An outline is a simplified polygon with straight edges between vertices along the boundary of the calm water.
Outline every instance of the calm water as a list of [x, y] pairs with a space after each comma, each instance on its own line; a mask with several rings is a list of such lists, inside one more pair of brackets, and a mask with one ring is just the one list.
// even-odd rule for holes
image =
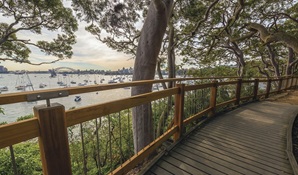
[[[22, 92], [22, 90], [17, 90], [15, 87], [19, 85], [30, 84], [29, 79], [31, 81], [33, 89], [36, 90], [56, 88], [62, 88], [65, 86], [61, 86], [56, 82], [60, 81], [72, 87], [78, 86], [79, 83], [87, 83], [87, 85], [94, 85], [95, 81], [99, 84], [101, 79], [106, 79], [101, 83], [108, 83], [109, 80], [116, 78], [116, 76], [91, 75], [71, 75], [63, 76], [59, 74], [56, 78], [50, 78], [48, 74], [28, 74], [29, 80], [25, 74], [21, 75], [9, 74], [0, 74], [0, 87], [4, 86], [8, 86], [8, 91], [2, 91], [1, 93], [3, 94], [15, 92]], [[79, 107], [91, 105], [101, 103], [118, 99], [128, 97], [130, 96], [130, 89], [123, 89], [119, 89], [104, 91], [88, 93], [80, 94], [82, 100], [79, 102], [74, 101], [76, 95], [71, 95], [67, 97], [52, 99], [51, 102], [57, 102], [65, 106], [66, 110], [72, 107]], [[44, 101], [32, 102], [25, 102], [6, 105], [1, 105], [0, 107], [4, 109], [4, 115], [0, 113], [0, 122], [6, 121], [7, 122], [14, 122], [18, 117], [31, 114], [33, 113], [33, 106], [47, 103], [43, 100]], [[128, 81], [132, 78], [128, 76], [123, 76], [120, 78], [124, 78], [124, 81]], [[25, 90], [28, 91], [32, 91], [32, 89], [29, 85]], [[42, 82], [47, 87], [41, 88], [39, 87]], [[76, 84], [71, 84], [71, 81], [76, 82]]]

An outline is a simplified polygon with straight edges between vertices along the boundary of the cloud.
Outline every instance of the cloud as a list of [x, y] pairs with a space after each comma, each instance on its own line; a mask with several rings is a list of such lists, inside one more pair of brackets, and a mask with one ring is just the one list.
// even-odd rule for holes
[[[4, 62], [0, 62], [0, 64], [6, 67], [10, 70], [47, 70], [52, 68], [61, 67], [70, 67], [76, 69], [94, 69], [115, 70], [120, 69], [123, 67], [133, 67], [134, 60], [130, 59], [133, 56], [122, 53], [116, 51], [109, 48], [98, 40], [91, 34], [85, 30], [86, 23], [82, 22], [79, 22], [79, 27], [75, 34], [76, 34], [77, 43], [72, 47], [73, 55], [71, 59], [65, 59], [53, 64], [48, 65], [34, 66], [27, 64], [23, 64], [6, 61]], [[42, 30], [42, 35], [37, 35], [32, 33], [28, 31], [24, 31], [17, 33], [17, 36], [23, 39], [29, 39], [33, 42], [40, 40], [50, 41], [57, 36], [58, 32], [54, 32], [45, 30]], [[30, 61], [34, 63], [46, 62], [56, 60], [57, 58], [52, 56], [46, 55], [37, 48], [29, 46], [32, 52], [30, 55]], [[1, 21], [4, 18], [0, 18]]]

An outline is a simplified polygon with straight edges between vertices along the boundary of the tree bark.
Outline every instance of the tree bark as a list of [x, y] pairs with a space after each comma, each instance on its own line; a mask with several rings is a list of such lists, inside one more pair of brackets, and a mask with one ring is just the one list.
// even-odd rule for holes
[[[174, 43], [174, 27], [172, 23], [170, 22], [169, 26], [170, 30], [169, 35], [169, 39], [168, 54], [167, 52], [168, 56], [168, 78], [175, 78], [175, 60]], [[168, 82], [168, 88], [172, 88], [174, 86], [174, 82]]]
[[268, 50], [272, 66], [273, 66], [275, 74], [276, 77], [280, 77], [280, 73], [278, 61], [277, 63], [276, 59], [276, 55], [270, 45], [271, 44], [268, 44], [266, 45]]
[[[173, 0], [152, 0], [150, 4], [149, 10], [144, 24], [141, 33], [140, 39], [138, 44], [136, 58], [134, 66], [133, 80], [143, 80], [154, 79], [157, 60], [158, 55], [160, 51], [161, 45], [166, 29], [170, 12], [172, 8]], [[149, 103], [133, 108], [133, 126], [134, 148], [135, 154], [147, 145], [153, 140], [153, 124], [152, 119], [151, 104]], [[144, 85], [142, 86], [133, 87], [131, 92], [132, 96], [145, 93], [151, 92], [152, 85]]]
[[292, 64], [294, 61], [294, 53], [292, 48], [288, 48], [289, 53], [288, 54], [287, 66], [286, 70], [286, 74], [287, 76], [292, 75], [292, 70], [293, 64]]
[[295, 53], [298, 53], [298, 43], [297, 38], [288, 34], [284, 32], [278, 32], [271, 34], [268, 31], [263, 25], [255, 23], [250, 23], [247, 28], [250, 30], [257, 31], [259, 32], [261, 40], [266, 44], [268, 44], [272, 42], [281, 42], [287, 45], [287, 47], [288, 47], [292, 48]]

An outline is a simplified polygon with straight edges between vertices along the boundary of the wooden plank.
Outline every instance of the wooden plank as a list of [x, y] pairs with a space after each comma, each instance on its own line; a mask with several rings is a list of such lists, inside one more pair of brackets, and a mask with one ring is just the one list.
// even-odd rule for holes
[[[240, 147], [249, 149], [258, 151], [265, 155], [269, 155], [273, 157], [275, 157], [275, 159], [285, 159], [284, 155], [280, 155], [279, 153], [270, 152], [270, 150], [261, 147], [261, 148], [257, 145], [249, 144], [229, 138], [223, 137], [222, 140], [226, 142], [229, 142], [234, 145]], [[215, 139], [217, 138], [221, 138], [222, 136], [215, 135], [211, 135], [201, 132], [200, 134], [199, 132], [197, 136], [202, 136], [211, 138]]]
[[[209, 159], [203, 158], [199, 156], [195, 156], [194, 153], [192, 153], [185, 151], [182, 149], [175, 149], [171, 154], [171, 156], [175, 157], [175, 158], [201, 170], [203, 170], [210, 174], [217, 174], [221, 173], [237, 175], [238, 174], [242, 174], [238, 172], [226, 167], [221, 165], [216, 162], [212, 161]], [[195, 174], [197, 173], [192, 173]]]
[[266, 145], [262, 144], [257, 144], [252, 142], [247, 139], [240, 138], [242, 137], [240, 136], [235, 135], [233, 136], [227, 135], [224, 133], [212, 131], [212, 132], [201, 131], [201, 132], [197, 134], [199, 134], [203, 133], [211, 135], [216, 137], [223, 138], [227, 140], [230, 140], [231, 142], [245, 144], [246, 146], [250, 146], [252, 148], [262, 150], [265, 152], [267, 152], [269, 154], [275, 155], [279, 157], [283, 157], [282, 155], [285, 153], [284, 150], [283, 151], [281, 147], [280, 149], [274, 148], [266, 147]]
[[[216, 170], [211, 167], [200, 162], [197, 162], [186, 157], [184, 157], [176, 153], [176, 155], [174, 152], [170, 152], [172, 153], [166, 157], [164, 157], [164, 160], [181, 169], [184, 171], [189, 173], [193, 175], [196, 174], [206, 173], [207, 174], [218, 174], [223, 173]], [[195, 163], [196, 163], [196, 165], [192, 165]]]
[[[177, 151], [182, 152], [188, 152], [189, 157], [190, 156], [191, 156], [196, 159], [197, 158], [201, 158], [215, 162], [236, 172], [236, 173], [238, 172], [243, 174], [247, 174], [254, 175], [258, 174], [258, 173], [250, 171], [247, 169], [229, 161], [227, 158], [221, 155], [218, 156], [217, 154], [209, 154], [203, 151], [198, 150], [184, 144], [177, 148]], [[188, 154], [187, 153], [183, 153], [186, 154]]]
[[39, 146], [40, 151], [41, 155], [43, 175], [47, 175], [72, 175], [71, 167], [70, 154], [67, 130], [65, 122], [65, 108], [63, 105], [56, 103], [52, 103], [51, 106], [41, 105], [34, 107], [34, 114], [38, 119], [40, 127]]
[[238, 80], [235, 93], [235, 99], [236, 97], [235, 105], [238, 106], [240, 102], [241, 94], [242, 83], [242, 79], [238, 79]]
[[77, 124], [82, 123], [86, 121], [92, 120], [100, 117], [127, 109], [147, 103], [155, 100], [170, 96], [178, 93], [180, 89], [176, 88], [167, 89], [167, 90], [149, 93], [135, 96], [123, 99], [105, 103], [97, 105], [87, 106], [88, 107], [79, 108], [67, 111], [66, 114], [66, 122], [68, 127]]
[[254, 83], [256, 81], [254, 80], [242, 80], [242, 83]]
[[236, 85], [238, 81], [230, 81], [226, 82], [218, 82], [218, 86], [232, 85]]
[[[283, 139], [284, 141], [284, 136], [282, 132], [276, 127], [271, 127], [269, 126], [265, 128], [258, 128], [258, 126], [254, 126], [250, 127], [244, 125], [251, 124], [253, 123], [240, 124], [242, 123], [240, 122], [238, 122], [234, 124], [231, 122], [224, 123], [218, 122], [216, 121], [209, 124], [208, 123], [208, 128], [213, 128], [216, 130], [223, 130], [224, 132], [229, 131], [233, 133], [238, 133], [240, 136], [240, 134], [245, 137], [246, 136], [251, 137], [262, 140], [267, 141], [275, 142], [280, 143]], [[277, 133], [277, 135], [271, 136], [272, 134], [271, 135], [272, 132]], [[232, 120], [236, 120], [233, 118], [229, 119]]]
[[232, 158], [234, 163], [238, 162], [239, 161], [247, 164], [244, 166], [256, 172], [263, 174], [271, 173], [272, 174], [283, 174], [283, 173], [287, 174], [291, 174], [292, 173], [288, 173], [281, 170], [279, 170], [272, 166], [267, 165], [269, 164], [264, 164], [267, 162], [262, 162], [259, 160], [254, 159], [250, 156], [249, 155], [245, 155], [239, 154], [240, 153], [234, 151], [229, 148], [222, 147], [219, 145], [215, 145], [207, 144], [203, 142], [199, 142], [191, 140], [191, 142], [189, 139], [189, 143], [193, 143], [195, 145], [200, 149], [203, 151], [202, 147], [203, 148], [228, 156]]
[[188, 118], [183, 121], [183, 125], [186, 126], [192, 122], [193, 122], [198, 119], [207, 114], [211, 111], [212, 108], [210, 107], [206, 109], [205, 109], [202, 111]]
[[163, 161], [159, 161], [157, 164], [157, 165], [170, 172], [173, 174], [178, 175], [190, 175], [192, 174], [188, 172], [183, 170], [183, 169], [178, 168], [176, 165], [174, 165], [163, 159], [161, 160]]
[[[270, 145], [276, 145], [276, 144], [285, 146], [285, 143], [280, 143], [284, 140], [281, 135], [279, 138], [276, 138], [276, 137], [272, 139], [272, 137], [268, 134], [268, 131], [264, 132], [262, 132], [258, 130], [253, 130], [253, 128], [246, 129], [246, 128], [234, 126], [232, 125], [226, 124], [218, 125], [220, 124], [209, 123], [207, 127], [207, 129], [221, 130], [219, 131], [228, 134], [232, 134], [236, 133], [242, 136], [253, 140], [259, 142], [265, 142], [269, 144]], [[269, 132], [270, 133], [272, 133], [272, 132]]]
[[253, 149], [247, 147], [239, 146], [233, 144], [227, 141], [220, 139], [215, 139], [211, 137], [205, 136], [202, 136], [198, 137], [192, 137], [193, 140], [199, 142], [203, 142], [210, 145], [220, 145], [220, 147], [224, 147], [234, 151], [240, 154], [244, 155], [248, 155], [252, 157], [257, 160], [264, 161], [274, 165], [276, 167], [281, 167], [289, 169], [289, 166], [286, 161], [282, 161], [279, 159], [275, 159], [275, 157], [271, 156], [260, 151], [257, 151]]
[[192, 85], [185, 86], [185, 91], [189, 91], [201, 89], [209, 88], [213, 86], [213, 83], [208, 83], [206, 84]]
[[213, 149], [212, 147], [207, 147], [207, 149], [204, 145], [202, 146], [197, 145], [197, 143], [189, 142], [188, 142], [183, 143], [187, 146], [202, 152], [213, 155], [228, 162], [236, 165], [242, 168], [246, 169], [252, 173], [250, 174], [263, 174], [261, 173], [265, 171], [264, 170], [257, 168], [246, 161], [245, 162], [245, 158], [241, 157], [237, 157], [232, 154], [229, 154], [224, 152], [220, 150]]
[[259, 79], [255, 79], [254, 82], [253, 96], [253, 99], [254, 101], [257, 100], [258, 91], [259, 87]]
[[35, 118], [31, 119], [30, 119], [13, 123], [0, 126], [0, 149], [5, 147], [19, 143], [23, 141], [26, 141], [30, 139], [38, 137], [40, 135], [39, 131], [39, 127], [38, 120]]
[[173, 173], [171, 173], [160, 167], [156, 165], [152, 168], [151, 168], [150, 172], [144, 174], [147, 175], [154, 175], [152, 174], [156, 175], [154, 174], [159, 175], [173, 175]]
[[215, 81], [213, 83], [213, 87], [211, 87], [210, 93], [209, 106], [211, 109], [208, 115], [208, 117], [210, 117], [214, 116], [216, 111], [217, 95], [218, 86], [217, 83], [219, 82]]
[[175, 99], [175, 110], [174, 121], [174, 125], [178, 126], [178, 130], [174, 135], [174, 141], [178, 141], [184, 132], [183, 120], [184, 120], [184, 92], [185, 85], [183, 84], [178, 84], [176, 85], [180, 90], [179, 89], [179, 93], [176, 94]]
[[216, 105], [216, 108], [218, 108], [229, 105], [230, 104], [235, 103], [236, 99], [235, 98], [228, 101], [224, 102], [223, 102], [219, 104]]
[[111, 173], [111, 174], [116, 175], [125, 174], [128, 172], [138, 164], [141, 162], [152, 153], [163, 143], [173, 135], [178, 130], [178, 126], [174, 126], [166, 132], [161, 136], [147, 146], [135, 155], [125, 162]]
[[[148, 84], [152, 84], [165, 82], [178, 81], [196, 80], [213, 79], [213, 80], [227, 78], [237, 78], [235, 77], [203, 77], [199, 78], [175, 78], [159, 80], [149, 80], [135, 81], [122, 83], [112, 84], [97, 85], [93, 85], [78, 87], [73, 87], [63, 88], [63, 90], [68, 91], [69, 95], [73, 95], [77, 94], [93, 92], [98, 91], [110, 90], [112, 89], [143, 85]], [[23, 102], [27, 101], [27, 95], [37, 95], [41, 93], [48, 93], [52, 92], [52, 93], [61, 91], [61, 88], [53, 88], [55, 89], [40, 90], [28, 92], [23, 92], [4, 94], [0, 94], [0, 105], [6, 104], [10, 104], [14, 103]], [[206, 88], [210, 87], [210, 83], [208, 84], [207, 84], [187, 86], [185, 90], [187, 91], [199, 89]], [[231, 81], [229, 82], [222, 82], [221, 86], [222, 85], [226, 85], [235, 83], [235, 81]], [[267, 82], [267, 80], [260, 80], [260, 82]]]

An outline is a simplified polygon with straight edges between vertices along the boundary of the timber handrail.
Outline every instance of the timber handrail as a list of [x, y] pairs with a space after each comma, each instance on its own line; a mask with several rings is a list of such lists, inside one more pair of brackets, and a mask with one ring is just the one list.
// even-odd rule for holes
[[[240, 78], [238, 77], [199, 77], [197, 78], [174, 78], [155, 80], [148, 80], [136, 81], [121, 83], [113, 84], [95, 85], [91, 85], [79, 87], [73, 87], [61, 88], [57, 88], [46, 90], [29, 91], [23, 92], [12, 93], [4, 94], [0, 94], [0, 105], [24, 102], [28, 101], [27, 97], [29, 96], [27, 95], [38, 95], [42, 93], [51, 93], [55, 92], [59, 93], [61, 91], [67, 91], [69, 95], [73, 95], [92, 92], [99, 91], [109, 90], [114, 89], [127, 87], [138, 86], [142, 85], [159, 83], [172, 82], [174, 81], [179, 82], [187, 81], [192, 80], [213, 80], [226, 78], [233, 79]], [[260, 80], [260, 82], [265, 82], [268, 80]], [[227, 82], [223, 82], [224, 84]]]
[[[47, 121], [53, 119], [47, 115], [53, 115], [57, 117], [54, 122], [61, 121], [65, 122], [65, 126], [57, 126], [61, 131], [68, 127], [98, 118], [143, 104], [149, 103], [156, 100], [175, 95], [175, 112], [174, 123], [171, 128], [142, 150], [136, 155], [112, 172], [112, 174], [122, 174], [127, 172], [149, 155], [165, 141], [174, 135], [174, 141], [179, 140], [183, 133], [184, 128], [189, 124], [196, 121], [204, 116], [211, 117], [216, 114], [216, 109], [230, 105], [238, 106], [242, 100], [256, 100], [261, 97], [267, 98], [270, 94], [279, 92], [293, 87], [297, 87], [298, 78], [295, 77], [295, 83], [293, 77], [288, 77], [284, 78], [261, 80], [257, 79], [253, 80], [245, 80], [239, 79], [236, 81], [214, 81], [210, 83], [191, 85], [178, 84], [173, 88], [160, 91], [143, 94], [99, 104], [64, 111], [63, 106], [57, 104], [58, 109], [53, 109], [53, 113], [47, 111], [43, 111], [46, 107], [42, 108], [40, 112], [39, 117], [0, 126], [0, 149], [9, 146], [34, 138], [39, 137], [41, 141], [41, 152], [43, 159], [43, 167], [48, 172], [53, 167], [44, 154], [42, 149], [52, 149], [50, 148], [43, 148], [47, 142], [43, 143], [48, 136], [44, 134], [44, 127], [48, 126], [45, 122], [50, 123]], [[56, 93], [62, 90], [67, 91], [69, 95], [98, 91], [107, 90], [132, 86], [137, 86], [165, 82], [176, 81], [181, 82], [191, 80], [199, 80], [208, 78], [173, 78], [175, 79], [155, 80], [137, 81], [125, 83], [89, 86], [47, 90], [6, 94], [0, 94], [0, 105], [27, 101], [27, 96], [33, 94], [37, 95], [41, 93]], [[207, 89], [210, 88], [210, 103], [208, 107], [191, 116], [184, 118], [184, 92], [203, 89]], [[217, 91], [219, 86], [236, 85], [235, 90], [235, 97], [227, 101], [217, 103]], [[246, 96], [241, 96], [241, 89], [244, 83], [253, 84], [253, 94]], [[265, 92], [258, 93], [259, 83], [266, 84]], [[272, 83], [278, 83], [278, 90], [271, 90]], [[213, 81], [219, 79], [218, 77], [212, 77]], [[62, 138], [61, 143], [66, 142]], [[58, 171], [52, 171], [53, 175]], [[50, 137], [55, 139], [55, 135]], [[47, 129], [51, 130], [51, 126]], [[64, 153], [60, 155], [68, 155]], [[43, 119], [44, 115], [47, 118]], [[65, 149], [67, 153], [68, 148]]]

